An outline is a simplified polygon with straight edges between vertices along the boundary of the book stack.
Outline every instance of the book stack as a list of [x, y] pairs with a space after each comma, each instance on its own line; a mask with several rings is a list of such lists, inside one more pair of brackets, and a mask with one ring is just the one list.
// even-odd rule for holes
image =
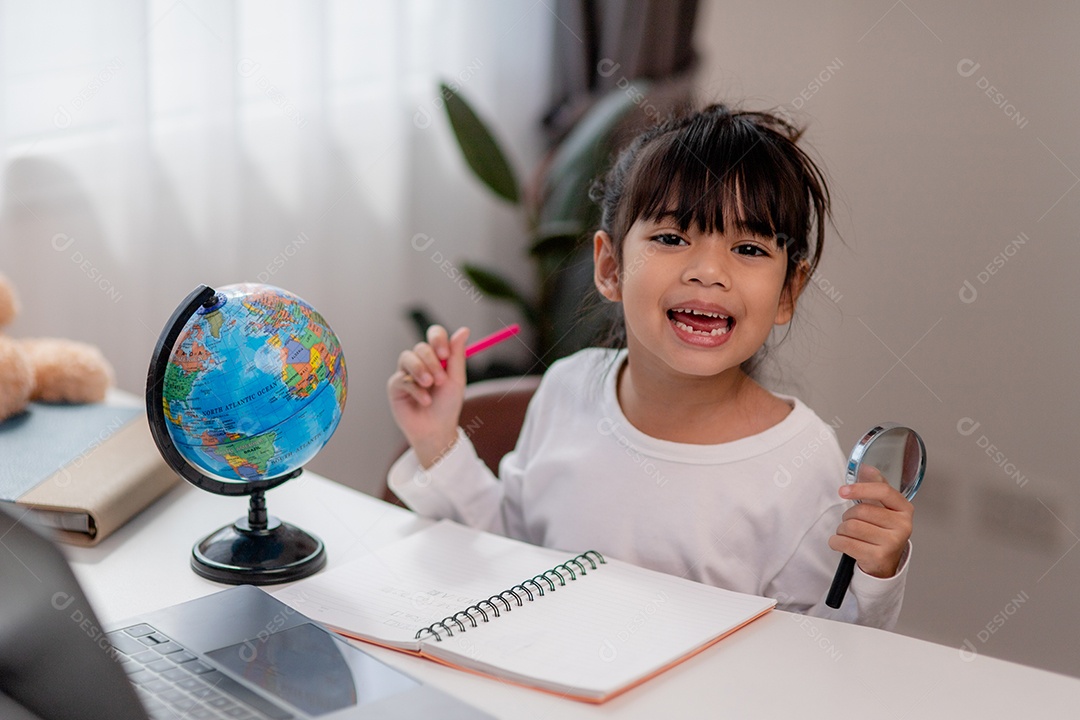
[[59, 541], [86, 546], [98, 543], [173, 486], [179, 478], [163, 461], [151, 437], [144, 408], [134, 403], [107, 402], [82, 405], [59, 405], [32, 403], [25, 412], [0, 423], [0, 501], [12, 505], [19, 516], [50, 527]]

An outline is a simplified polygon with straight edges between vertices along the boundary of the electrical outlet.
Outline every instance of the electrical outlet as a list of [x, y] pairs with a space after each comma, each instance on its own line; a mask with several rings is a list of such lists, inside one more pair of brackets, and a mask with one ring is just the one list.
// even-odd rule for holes
[[1051, 554], [1059, 551], [1065, 536], [1069, 531], [1059, 518], [1065, 516], [1058, 503], [1045, 501], [1028, 492], [1002, 489], [990, 486], [986, 486], [976, 490], [978, 496], [976, 504], [977, 522], [980, 530], [1008, 543]]

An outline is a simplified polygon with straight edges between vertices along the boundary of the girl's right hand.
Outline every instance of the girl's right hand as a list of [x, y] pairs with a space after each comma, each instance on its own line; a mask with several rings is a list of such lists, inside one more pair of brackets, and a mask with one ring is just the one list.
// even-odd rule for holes
[[[397, 371], [389, 378], [387, 387], [391, 411], [396, 422], [414, 451], [421, 466], [427, 469], [453, 447], [457, 439], [457, 429], [463, 402], [466, 379], [465, 370], [465, 347], [469, 332], [468, 328], [460, 328], [448, 337], [446, 329], [435, 324], [427, 330], [427, 340], [400, 354]], [[447, 362], [446, 368], [442, 368], [441, 359]]]

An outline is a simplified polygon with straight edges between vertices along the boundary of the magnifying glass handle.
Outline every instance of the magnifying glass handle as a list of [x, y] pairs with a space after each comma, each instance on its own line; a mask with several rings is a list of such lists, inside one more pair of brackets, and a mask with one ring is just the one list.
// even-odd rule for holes
[[843, 601], [854, 572], [855, 564], [855, 559], [847, 554], [843, 554], [835, 575], [826, 600], [826, 605], [831, 608], [838, 609], [841, 605]]

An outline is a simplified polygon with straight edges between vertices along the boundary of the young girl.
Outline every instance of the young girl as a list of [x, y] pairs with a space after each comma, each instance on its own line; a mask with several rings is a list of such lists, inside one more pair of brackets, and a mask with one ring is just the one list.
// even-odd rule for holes
[[[777, 598], [782, 609], [886, 628], [894, 626], [903, 597], [913, 506], [886, 483], [843, 484], [845, 460], [832, 429], [796, 398], [772, 394], [744, 371], [775, 326], [790, 322], [799, 296], [819, 261], [830, 210], [828, 191], [818, 167], [796, 145], [800, 132], [779, 117], [716, 106], [645, 132], [623, 151], [596, 194], [604, 215], [594, 238], [595, 284], [603, 298], [622, 305], [624, 349], [586, 349], [551, 365], [532, 400], [515, 450], [502, 459], [498, 480], [479, 459], [458, 423], [463, 400], [467, 329], [430, 328], [427, 341], [402, 354], [387, 387], [393, 415], [412, 448], [390, 471], [389, 487], [417, 512], [568, 551], [591, 549], [636, 564], [737, 591]], [[858, 561], [843, 607], [834, 611], [823, 604], [841, 552]]]

